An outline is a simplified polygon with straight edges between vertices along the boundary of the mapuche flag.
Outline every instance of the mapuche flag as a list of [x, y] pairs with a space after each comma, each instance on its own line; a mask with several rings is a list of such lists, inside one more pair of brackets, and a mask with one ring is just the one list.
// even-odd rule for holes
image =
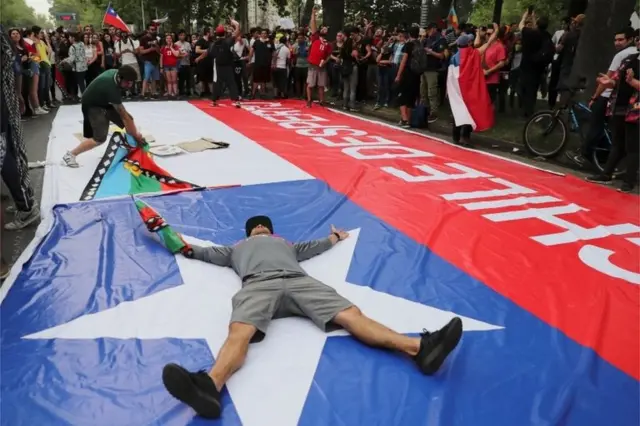
[[160, 215], [157, 211], [139, 198], [132, 197], [134, 201], [139, 214], [148, 231], [157, 235], [163, 245], [172, 253], [181, 253], [188, 257], [192, 257], [192, 250], [190, 245], [186, 243], [180, 234], [173, 230], [165, 220]]

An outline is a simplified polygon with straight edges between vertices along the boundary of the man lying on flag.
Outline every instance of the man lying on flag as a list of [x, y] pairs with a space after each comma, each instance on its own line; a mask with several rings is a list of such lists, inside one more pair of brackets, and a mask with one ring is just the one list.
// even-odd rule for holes
[[[492, 127], [494, 122], [494, 113], [486, 84], [482, 63], [482, 55], [495, 39], [498, 33], [498, 25], [494, 23], [494, 30], [489, 41], [483, 45], [479, 47], [480, 39], [479, 34], [475, 35], [464, 33], [457, 39], [458, 51], [451, 59], [447, 77], [447, 91], [454, 120], [453, 137], [454, 142], [464, 145], [470, 145], [470, 137], [472, 130], [483, 131]], [[476, 49], [471, 44], [475, 37]]]
[[400, 352], [412, 358], [421, 372], [427, 375], [434, 374], [457, 345], [462, 335], [462, 321], [456, 317], [440, 330], [431, 333], [426, 331], [419, 337], [409, 337], [395, 332], [365, 316], [359, 309], [332, 288], [307, 275], [299, 262], [321, 254], [350, 236], [347, 232], [332, 227], [328, 237], [312, 241], [291, 244], [274, 234], [273, 222], [266, 216], [255, 216], [246, 221], [245, 229], [247, 238], [232, 246], [201, 247], [187, 244], [152, 208], [140, 200], [136, 200], [136, 205], [149, 231], [160, 234], [162, 241], [171, 252], [220, 266], [232, 268], [242, 279], [242, 288], [232, 298], [233, 309], [227, 338], [210, 371], [190, 372], [176, 364], [167, 364], [163, 370], [163, 383], [172, 396], [193, 408], [199, 416], [218, 419], [221, 413], [220, 392], [225, 384], [244, 362], [250, 343], [262, 341], [272, 319], [296, 316], [308, 318], [324, 332], [332, 326], [342, 327], [363, 343]]

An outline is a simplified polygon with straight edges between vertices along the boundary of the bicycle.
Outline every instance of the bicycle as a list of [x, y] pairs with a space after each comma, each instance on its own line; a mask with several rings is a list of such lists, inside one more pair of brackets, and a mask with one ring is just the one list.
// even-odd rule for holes
[[[575, 89], [571, 91], [567, 104], [555, 110], [546, 110], [535, 113], [526, 123], [523, 132], [524, 147], [533, 155], [545, 158], [553, 158], [564, 149], [568, 141], [570, 133], [578, 133], [582, 144], [584, 141], [583, 127], [580, 123], [586, 121], [591, 110], [585, 103], [573, 100], [574, 95], [582, 89]], [[606, 123], [604, 137], [593, 150], [590, 160], [601, 172], [604, 168], [612, 145], [611, 133]], [[542, 146], [537, 145], [533, 133], [537, 125], [541, 125]], [[566, 119], [564, 113], [568, 112]], [[550, 139], [557, 137], [555, 141]]]

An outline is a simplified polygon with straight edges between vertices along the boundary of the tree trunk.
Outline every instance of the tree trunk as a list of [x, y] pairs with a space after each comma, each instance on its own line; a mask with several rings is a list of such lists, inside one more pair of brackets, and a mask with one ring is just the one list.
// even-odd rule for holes
[[[589, 5], [586, 12], [585, 24], [580, 37], [571, 76], [571, 80], [576, 86], [582, 78], [586, 78], [587, 86], [584, 96], [590, 96], [595, 92], [596, 78], [599, 73], [606, 72], [615, 52], [613, 41], [615, 33], [629, 24], [629, 18], [633, 12], [637, 0], [589, 0]], [[602, 19], [603, 15], [609, 19]]]
[[568, 6], [567, 10], [568, 10], [567, 16], [572, 17], [585, 13], [588, 6], [589, 0], [569, 0]]
[[493, 23], [497, 23], [500, 24], [503, 5], [503, 0], [495, 0], [494, 6], [493, 17]]
[[238, 0], [237, 7], [237, 19], [241, 26], [243, 32], [248, 32], [249, 28], [248, 17], [248, 0]]
[[[303, 9], [301, 12], [300, 20], [300, 24], [298, 25], [305, 27], [309, 25], [311, 15], [314, 5], [315, 5], [314, 0], [305, 0]], [[325, 10], [323, 6], [323, 13], [327, 14], [326, 13], [326, 8]]]
[[345, 5], [345, 0], [322, 0], [323, 20], [323, 25], [324, 25], [329, 27], [329, 38], [333, 39], [339, 30], [340, 32], [344, 25]]
[[606, 72], [615, 52], [613, 40], [616, 32], [628, 25], [629, 19], [635, 8], [636, 0], [589, 0], [586, 15], [585, 25], [582, 30], [572, 71], [572, 82], [577, 85], [581, 77], [586, 79], [587, 83], [586, 96], [590, 96], [594, 93], [596, 84], [595, 80], [599, 73]]

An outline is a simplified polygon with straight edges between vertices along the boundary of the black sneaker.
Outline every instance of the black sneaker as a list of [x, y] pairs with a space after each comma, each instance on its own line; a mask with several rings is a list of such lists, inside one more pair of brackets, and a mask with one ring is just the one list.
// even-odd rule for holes
[[164, 385], [168, 392], [175, 398], [193, 408], [199, 416], [210, 419], [220, 418], [221, 412], [220, 395], [212, 379], [203, 371], [192, 373], [180, 366], [172, 363], [164, 366], [162, 377]]
[[427, 122], [428, 120], [428, 124], [431, 124], [437, 121], [438, 120], [438, 116], [435, 114], [430, 114], [428, 117]]
[[455, 348], [459, 342], [462, 336], [462, 322], [460, 318], [454, 317], [450, 322], [441, 329], [432, 333], [425, 330], [421, 337], [420, 349], [414, 360], [423, 374], [432, 375], [436, 373], [446, 358]]
[[585, 179], [590, 182], [602, 184], [606, 184], [607, 185], [612, 183], [612, 178], [609, 176], [602, 174], [597, 174], [599, 175], [594, 175], [586, 177]]
[[402, 120], [397, 124], [401, 127], [404, 128], [410, 128], [410, 125], [408, 121]]
[[630, 184], [625, 182], [621, 186], [618, 190], [620, 192], [626, 193], [630, 193], [634, 190], [634, 186]]

